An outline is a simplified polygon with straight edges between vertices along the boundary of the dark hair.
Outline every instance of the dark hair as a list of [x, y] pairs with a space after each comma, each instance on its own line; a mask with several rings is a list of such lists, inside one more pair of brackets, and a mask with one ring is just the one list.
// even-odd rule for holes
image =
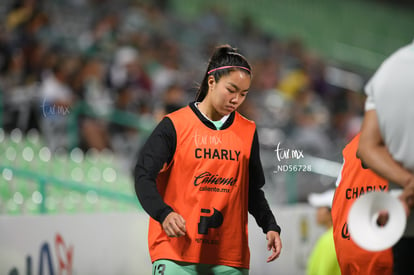
[[[210, 58], [203, 80], [197, 91], [196, 100], [197, 102], [201, 102], [206, 96], [209, 88], [208, 83], [208, 78], [210, 75], [214, 76], [215, 81], [218, 82], [220, 78], [228, 74], [233, 71], [237, 70], [241, 70], [247, 72], [251, 77], [251, 67], [250, 65], [244, 56], [237, 52], [237, 49], [232, 47], [228, 45], [223, 45], [217, 47]], [[226, 68], [218, 69], [222, 67]]]

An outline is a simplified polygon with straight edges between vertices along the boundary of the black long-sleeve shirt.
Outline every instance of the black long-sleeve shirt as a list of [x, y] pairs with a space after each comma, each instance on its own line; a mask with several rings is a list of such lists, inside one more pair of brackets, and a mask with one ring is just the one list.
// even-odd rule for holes
[[[140, 153], [135, 168], [135, 191], [140, 202], [145, 211], [153, 218], [159, 222], [162, 223], [168, 214], [174, 211], [171, 206], [167, 205], [158, 191], [156, 184], [157, 175], [164, 165], [171, 162], [175, 152], [177, 137], [173, 122], [166, 116], [157, 126], [147, 140]], [[257, 132], [255, 132], [251, 148], [251, 152], [249, 164], [249, 184], [248, 207], [249, 213], [253, 215], [257, 223], [262, 229], [264, 233], [272, 230], [280, 233], [280, 229], [264, 195], [262, 188], [265, 182], [265, 179], [261, 163]], [[216, 129], [212, 122], [205, 118], [195, 105], [191, 102], [190, 107], [200, 120], [208, 127], [212, 129]], [[231, 113], [229, 117], [223, 125], [220, 130], [226, 129], [233, 123], [235, 114]]]

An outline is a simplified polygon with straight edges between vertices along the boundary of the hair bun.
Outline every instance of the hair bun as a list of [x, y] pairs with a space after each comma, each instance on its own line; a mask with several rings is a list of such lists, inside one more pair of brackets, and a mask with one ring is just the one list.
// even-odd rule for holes
[[226, 44], [216, 47], [216, 48], [212, 57], [214, 60], [220, 59], [225, 56], [231, 53], [237, 53], [237, 49], [230, 46], [231, 45]]

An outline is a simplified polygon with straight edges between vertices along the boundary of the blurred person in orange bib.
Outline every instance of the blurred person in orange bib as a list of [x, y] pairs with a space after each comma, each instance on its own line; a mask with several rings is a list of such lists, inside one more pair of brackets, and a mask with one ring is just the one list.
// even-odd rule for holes
[[357, 150], [360, 136], [359, 132], [348, 144], [343, 151], [343, 163], [341, 171], [336, 183], [337, 185], [333, 201], [332, 211], [333, 227], [333, 236], [338, 260], [342, 275], [360, 274], [369, 275], [392, 275], [393, 261], [391, 248], [383, 251], [377, 252], [368, 251], [358, 246], [352, 239], [348, 231], [347, 219], [351, 207], [357, 198], [368, 192], [375, 191], [380, 191], [384, 192], [388, 191], [388, 182], [363, 165], [361, 161], [357, 156]]
[[414, 101], [414, 42], [400, 48], [388, 57], [381, 65], [369, 81], [365, 87], [367, 98], [365, 105], [365, 112], [358, 149], [358, 155], [369, 168], [389, 181], [389, 188], [398, 190], [402, 193], [399, 197], [405, 208], [408, 216], [404, 235], [393, 247], [394, 271], [396, 275], [414, 274], [414, 266], [412, 252], [414, 245], [414, 214], [412, 210], [414, 202], [414, 109], [412, 105]]

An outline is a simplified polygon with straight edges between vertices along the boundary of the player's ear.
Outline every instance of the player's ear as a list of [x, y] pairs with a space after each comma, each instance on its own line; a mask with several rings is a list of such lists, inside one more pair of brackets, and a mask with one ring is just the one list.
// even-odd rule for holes
[[216, 83], [214, 76], [209, 76], [208, 79], [207, 84], [208, 82], [209, 89], [214, 88], [214, 86]]

